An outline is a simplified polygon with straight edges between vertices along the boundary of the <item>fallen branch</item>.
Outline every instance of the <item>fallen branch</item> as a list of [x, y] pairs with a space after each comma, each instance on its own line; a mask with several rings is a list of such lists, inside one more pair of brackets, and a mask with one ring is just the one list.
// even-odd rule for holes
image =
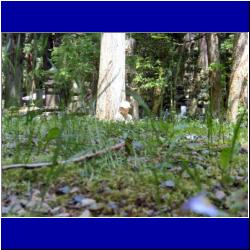
[[86, 154], [81, 156], [74, 156], [67, 160], [63, 160], [55, 162], [51, 162], [31, 163], [27, 163], [13, 164], [2, 166], [2, 170], [15, 169], [19, 168], [30, 169], [40, 168], [47, 167], [55, 165], [62, 165], [72, 163], [77, 163], [85, 161], [102, 155], [108, 152], [119, 150], [125, 146], [125, 142], [120, 142], [122, 143], [115, 144], [114, 146], [110, 147], [91, 153]]

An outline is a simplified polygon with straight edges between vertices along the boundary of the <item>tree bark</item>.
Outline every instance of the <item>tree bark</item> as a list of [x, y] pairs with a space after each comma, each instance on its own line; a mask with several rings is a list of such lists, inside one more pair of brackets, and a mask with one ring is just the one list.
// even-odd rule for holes
[[[249, 93], [248, 88], [248, 84], [249, 86], [248, 80], [247, 81], [246, 80], [245, 84], [243, 84], [240, 96], [240, 103], [247, 108], [248, 108], [248, 91]], [[247, 80], [248, 78], [247, 76]]]
[[154, 88], [153, 97], [153, 102], [152, 113], [156, 116], [160, 115], [159, 114], [162, 103], [163, 95], [163, 91], [162, 87], [156, 87]]
[[201, 82], [206, 80], [206, 75], [208, 71], [208, 58], [207, 43], [206, 38], [204, 33], [202, 33], [200, 37], [199, 44], [199, 54], [197, 62], [197, 65], [198, 71], [195, 77], [194, 88], [192, 91], [192, 96], [190, 105], [189, 110], [189, 112], [191, 116], [195, 115], [195, 114], [197, 110], [197, 106], [198, 102], [197, 98], [201, 88]]
[[23, 44], [25, 36], [25, 34], [15, 33], [9, 33], [7, 36], [8, 43], [7, 46], [7, 60], [5, 73], [6, 75], [6, 86], [5, 90], [6, 90], [5, 102], [6, 108], [13, 106], [20, 107], [21, 105], [21, 92], [23, 77]]
[[130, 96], [130, 100], [132, 108], [132, 113], [133, 119], [138, 120], [139, 118], [139, 104], [137, 100], [135, 100], [133, 96]]
[[221, 109], [222, 97], [222, 90], [220, 82], [220, 73], [219, 66], [220, 62], [219, 43], [218, 37], [217, 33], [208, 33], [206, 37], [207, 42], [208, 56], [208, 62], [211, 67], [209, 74], [210, 93], [211, 109], [213, 116], [218, 117], [220, 113]]
[[198, 66], [201, 70], [202, 71], [207, 71], [208, 67], [208, 59], [207, 44], [205, 36], [202, 36], [200, 41], [199, 42], [199, 52], [200, 50], [198, 60]]
[[176, 71], [176, 76], [174, 82], [174, 91], [173, 96], [174, 108], [177, 112], [181, 112], [180, 111], [181, 106], [186, 105], [190, 106], [189, 105], [190, 99], [190, 93], [193, 93], [194, 85], [193, 87], [194, 69], [192, 64], [193, 51], [195, 40], [196, 34], [192, 33], [186, 33], [183, 37], [183, 42], [181, 46], [179, 48], [177, 52], [179, 54], [179, 58], [177, 62]]
[[228, 102], [228, 111], [227, 115], [229, 120], [233, 122], [235, 122], [237, 118], [239, 101], [242, 88], [243, 88], [247, 85], [248, 77], [248, 64], [249, 58], [248, 52], [249, 48], [248, 39], [248, 33], [240, 33], [236, 35], [236, 41], [234, 49], [234, 56], [233, 54], [234, 59], [232, 71], [230, 79], [230, 86]]
[[126, 99], [125, 92], [125, 33], [103, 33], [101, 39], [101, 50], [100, 61], [99, 76], [97, 96], [96, 115], [97, 119], [113, 120], [115, 116], [119, 109], [120, 102]]

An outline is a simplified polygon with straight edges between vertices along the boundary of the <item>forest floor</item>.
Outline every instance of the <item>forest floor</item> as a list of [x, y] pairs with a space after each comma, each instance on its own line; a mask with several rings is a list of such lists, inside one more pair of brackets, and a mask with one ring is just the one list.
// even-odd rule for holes
[[[127, 124], [120, 122], [102, 122], [90, 117], [63, 114], [46, 117], [32, 113], [23, 117], [4, 114], [2, 118], [2, 216], [38, 217], [42, 216], [71, 217], [157, 217], [190, 216], [248, 216], [248, 151], [241, 146], [248, 141], [248, 130], [246, 120], [238, 126], [214, 121], [209, 122], [185, 119], [173, 121], [147, 120], [142, 120]], [[57, 165], [56, 162], [83, 155], [110, 147], [125, 141], [125, 146], [115, 151], [110, 151], [78, 163], [61, 164]], [[8, 164], [19, 163], [48, 162], [54, 162], [53, 166], [35, 169], [4, 169]]]

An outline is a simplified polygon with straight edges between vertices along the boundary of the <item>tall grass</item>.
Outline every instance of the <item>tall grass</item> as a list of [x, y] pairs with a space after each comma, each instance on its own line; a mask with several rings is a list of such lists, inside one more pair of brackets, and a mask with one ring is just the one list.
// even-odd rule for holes
[[232, 163], [235, 155], [239, 152], [240, 146], [238, 142], [239, 141], [239, 137], [241, 130], [240, 128], [244, 121], [246, 114], [246, 110], [239, 114], [237, 121], [234, 125], [232, 139], [231, 137], [230, 143], [227, 147], [222, 150], [219, 157], [219, 166], [221, 170], [222, 176], [222, 180], [224, 184], [227, 184], [232, 182]]

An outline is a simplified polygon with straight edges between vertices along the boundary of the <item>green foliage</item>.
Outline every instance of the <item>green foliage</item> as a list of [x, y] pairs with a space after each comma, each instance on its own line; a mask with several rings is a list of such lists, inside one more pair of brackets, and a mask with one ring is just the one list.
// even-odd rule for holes
[[133, 84], [140, 89], [144, 90], [148, 90], [152, 89], [156, 87], [160, 88], [164, 88], [168, 86], [169, 82], [172, 80], [174, 64], [173, 60], [175, 49], [176, 49], [175, 40], [170, 34], [160, 33], [148, 33], [146, 34], [133, 34], [133, 36], [137, 42], [135, 54], [132, 58], [130, 57], [128, 61], [136, 69], [136, 74], [133, 80]]
[[52, 52], [52, 60], [57, 70], [54, 76], [56, 83], [60, 86], [70, 86], [73, 79], [79, 84], [82, 89], [89, 87], [88, 84], [92, 81], [93, 75], [98, 75], [98, 70], [100, 38], [100, 34], [96, 33], [86, 34], [82, 33], [82, 34], [75, 33], [73, 34], [63, 34], [62, 41], [59, 47], [55, 47]]
[[151, 58], [143, 58], [138, 56], [136, 59], [136, 73], [137, 71], [135, 78], [133, 79], [133, 83], [137, 86], [142, 89], [151, 89], [156, 87], [163, 88], [166, 84], [165, 76], [165, 72], [160, 61], [158, 60], [154, 62]]
[[53, 127], [55, 128], [51, 128], [48, 132], [45, 138], [45, 139], [47, 142], [51, 140], [55, 139], [59, 137], [61, 132], [59, 128], [57, 127]]
[[234, 156], [238, 153], [240, 148], [240, 144], [238, 142], [240, 134], [241, 129], [240, 129], [245, 117], [246, 113], [247, 112], [242, 112], [244, 113], [240, 114], [236, 123], [233, 130], [233, 135], [229, 146], [223, 149], [221, 153], [220, 152], [219, 164], [221, 168], [222, 172], [222, 177], [224, 182], [227, 183], [232, 181], [231, 174], [231, 166], [233, 159]]
[[48, 40], [48, 34], [43, 34], [45, 33], [40, 34], [32, 33], [28, 35], [27, 34], [26, 40], [24, 44], [23, 52], [26, 59], [24, 62], [25, 67], [24, 74], [24, 82], [27, 89], [29, 92], [31, 89], [32, 81], [35, 81], [35, 83], [39, 83], [37, 81], [42, 81], [47, 78], [46, 77], [47, 73], [46, 72], [43, 68], [43, 58], [46, 48]]
[[220, 48], [222, 53], [226, 53], [227, 52], [232, 54], [234, 45], [235, 34], [229, 34], [227, 38], [226, 36], [226, 39], [221, 43]]
[[231, 149], [232, 148], [228, 147], [224, 149], [223, 149], [221, 153], [220, 154], [220, 165], [223, 170], [227, 169], [229, 165], [231, 156], [232, 154]]
[[[221, 72], [221, 83], [224, 87], [228, 88], [228, 85], [232, 68], [233, 58], [233, 50], [234, 46], [235, 34], [222, 34], [220, 35], [221, 39], [220, 52], [220, 56], [222, 64], [222, 66], [220, 70]], [[225, 89], [224, 90], [224, 96], [227, 96], [227, 93]]]
[[209, 108], [206, 113], [206, 120], [207, 132], [208, 146], [209, 150], [212, 144], [213, 144], [214, 128], [214, 123], [211, 109], [211, 105], [210, 104]]
[[194, 182], [197, 188], [197, 192], [200, 192], [202, 189], [201, 174], [199, 169], [195, 167], [193, 169], [188, 166], [188, 162], [184, 160], [183, 163], [183, 168], [191, 178]]

